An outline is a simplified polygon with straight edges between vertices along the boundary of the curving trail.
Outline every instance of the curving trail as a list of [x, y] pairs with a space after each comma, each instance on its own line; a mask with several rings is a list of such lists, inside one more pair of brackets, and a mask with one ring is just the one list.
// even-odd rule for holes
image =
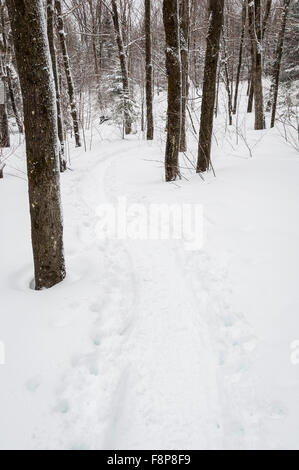
[[[255, 133], [250, 122], [245, 122], [247, 143], [255, 152], [250, 158], [245, 143], [224, 130], [223, 121], [219, 118], [215, 124], [216, 138], [213, 150], [217, 178], [207, 175], [204, 182], [188, 168], [184, 168], [184, 179], [173, 184], [163, 184], [164, 124], [161, 120], [161, 135], [152, 143], [144, 142], [138, 134], [121, 141], [117, 128], [108, 124], [90, 129], [86, 136], [87, 149], [71, 149], [71, 170], [62, 175], [62, 198], [64, 213], [65, 243], [68, 275], [65, 281], [48, 291], [32, 292], [32, 256], [26, 179], [19, 176], [25, 173], [24, 142], [18, 144], [10, 162], [11, 167], [0, 187], [1, 200], [0, 215], [1, 220], [0, 243], [2, 247], [0, 278], [1, 293], [0, 344], [5, 346], [7, 363], [0, 366], [0, 448], [7, 449], [294, 449], [298, 448], [299, 384], [297, 357], [299, 297], [298, 292], [299, 237], [298, 154], [284, 141], [278, 128]], [[98, 206], [117, 203], [123, 196], [129, 204], [177, 204], [194, 203], [203, 205], [205, 239], [202, 251], [187, 251], [180, 240], [159, 241], [102, 239], [97, 236]], [[197, 140], [190, 135], [190, 158], [196, 154]]]
[[[157, 183], [151, 183], [157, 176], [158, 166], [149, 161], [158, 149], [138, 141], [132, 140], [118, 143], [110, 143], [104, 159], [95, 161], [74, 180], [78, 194], [77, 209], [89, 221], [77, 230], [83, 249], [90, 247], [98, 252], [103, 265], [100, 292], [88, 301], [94, 318], [90, 325], [91, 350], [87, 354], [79, 355], [72, 368], [66, 375], [60, 393], [63, 403], [67, 402], [67, 411], [63, 416], [64, 430], [63, 445], [68, 448], [139, 449], [143, 448], [200, 449], [237, 447], [249, 448], [253, 445], [259, 418], [251, 407], [246, 390], [253, 387], [246, 374], [248, 359], [246, 352], [254, 348], [254, 340], [244, 319], [233, 312], [223, 299], [229, 295], [225, 290], [225, 275], [219, 278], [212, 260], [205, 252], [187, 252], [180, 241], [163, 241], [97, 240], [95, 236], [96, 210], [99, 204], [116, 203], [119, 197], [127, 196], [129, 203], [169, 202], [178, 196], [165, 188], [160, 191]], [[245, 396], [236, 390], [236, 382], [245, 388]], [[237, 348], [242, 360], [231, 359]], [[250, 420], [245, 415], [247, 410], [254, 418]], [[130, 168], [138, 172], [137, 180]]]

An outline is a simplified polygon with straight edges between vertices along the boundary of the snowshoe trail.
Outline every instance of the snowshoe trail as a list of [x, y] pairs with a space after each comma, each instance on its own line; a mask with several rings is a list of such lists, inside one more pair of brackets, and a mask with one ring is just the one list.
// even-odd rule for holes
[[[74, 206], [78, 216], [73, 228], [82, 251], [91, 253], [92, 275], [85, 271], [92, 286], [86, 299], [89, 315], [88, 345], [76, 353], [57, 388], [56, 402], [53, 406], [61, 429], [59, 439], [48, 437], [50, 447], [81, 449], [139, 449], [144, 448], [191, 449], [251, 449], [257, 446], [262, 432], [266, 415], [257, 399], [251, 364], [255, 359], [257, 340], [241, 312], [234, 311], [231, 305], [231, 292], [226, 269], [220, 266], [215, 258], [204, 251], [187, 251], [179, 240], [149, 241], [106, 239], [97, 239], [96, 226], [98, 221], [97, 208], [102, 204], [117, 204], [119, 199], [126, 196], [128, 203], [148, 205], [152, 200], [153, 187], [148, 188], [151, 175], [147, 175], [147, 157], [152, 158], [155, 150], [138, 141], [129, 141], [109, 143], [109, 153], [102, 159], [92, 159], [88, 169], [82, 167], [82, 173], [72, 175], [72, 191], [77, 190], [79, 196]], [[140, 165], [144, 167], [139, 173], [145, 175], [143, 180], [135, 182], [127, 167], [140, 169]], [[169, 202], [169, 186], [154, 199]], [[72, 257], [81, 256], [73, 252]]]

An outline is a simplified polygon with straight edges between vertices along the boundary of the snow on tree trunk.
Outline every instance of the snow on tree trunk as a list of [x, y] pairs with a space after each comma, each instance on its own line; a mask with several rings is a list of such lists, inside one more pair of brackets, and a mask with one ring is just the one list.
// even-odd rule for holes
[[197, 170], [198, 173], [207, 171], [210, 167], [211, 163], [211, 147], [213, 127], [214, 110], [216, 90], [217, 72], [217, 68], [219, 56], [221, 31], [222, 31], [224, 8], [224, 0], [209, 0], [209, 27], [207, 37], [207, 44], [205, 60], [204, 78], [203, 85], [202, 101], [199, 140]]
[[0, 147], [5, 148], [10, 147], [10, 140], [8, 120], [7, 112], [6, 99], [5, 66], [6, 59], [7, 53], [7, 40], [5, 28], [4, 6], [1, 2], [0, 8], [2, 36], [1, 49], [1, 56], [0, 63], [1, 67], [0, 80], [1, 91], [0, 112]]
[[54, 2], [56, 0], [47, 0], [47, 30], [50, 52], [52, 62], [52, 66], [55, 85], [56, 95], [57, 114], [58, 134], [60, 145], [59, 157], [60, 161], [60, 171], [63, 172], [66, 170], [66, 162], [64, 154], [64, 131], [62, 111], [61, 100], [60, 86], [58, 76], [57, 62], [55, 42], [54, 27], [54, 11], [55, 13]]
[[282, 22], [281, 27], [279, 31], [278, 41], [276, 51], [274, 64], [273, 68], [271, 84], [270, 91], [270, 96], [267, 107], [270, 111], [272, 105], [271, 128], [274, 127], [275, 123], [277, 104], [279, 84], [280, 73], [281, 67], [281, 62], [283, 53], [283, 49], [285, 33], [290, 4], [290, 0], [284, 0], [283, 8], [282, 13]]
[[62, 281], [65, 276], [65, 266], [63, 250], [63, 229], [60, 199], [59, 165], [55, 85], [52, 70], [49, 47], [47, 38], [46, 23], [43, 0], [7, 0], [7, 4], [11, 23], [15, 52], [23, 99], [26, 142], [27, 166], [31, 223], [31, 228], [35, 275], [35, 290], [49, 288]]
[[249, 0], [249, 29], [251, 40], [253, 56], [253, 88], [254, 92], [255, 114], [255, 124], [254, 126], [255, 130], [261, 130], [265, 128], [264, 106], [263, 99], [262, 72], [263, 61], [262, 60], [262, 36], [261, 13], [261, 0]]
[[181, 57], [180, 50], [179, 5], [178, 0], [164, 0], [163, 5], [163, 17], [166, 39], [166, 65], [168, 80], [168, 100], [167, 123], [167, 136], [165, 162], [165, 175], [166, 181], [175, 181], [179, 175], [179, 159], [181, 124], [182, 85]]
[[24, 133], [23, 123], [16, 104], [15, 97], [15, 93], [13, 87], [13, 83], [12, 72], [9, 64], [6, 67], [7, 82], [8, 86], [8, 91], [11, 104], [12, 108], [15, 118], [18, 129], [20, 134]]
[[[248, 96], [249, 96], [248, 100], [248, 104], [247, 113], [251, 113], [253, 109], [254, 91], [254, 51], [253, 42], [251, 39], [251, 45], [250, 47], [252, 64], [251, 67], [251, 74], [249, 90]], [[268, 21], [272, 5], [272, 0], [267, 0], [265, 7], [265, 11], [263, 20], [262, 31], [262, 41], [264, 38]], [[250, 36], [251, 36], [251, 29], [253, 26], [254, 16], [250, 10], [249, 6], [248, 24]], [[252, 7], [254, 7], [254, 0], [251, 0]]]
[[147, 113], [146, 111], [147, 119], [147, 140], [153, 140], [154, 134], [153, 109], [153, 73], [152, 56], [151, 17], [151, 0], [145, 0], [145, 44], [146, 66], [146, 105]]
[[99, 78], [99, 63], [98, 59], [97, 40], [97, 33], [98, 33], [97, 29], [96, 17], [95, 13], [97, 13], [97, 8], [94, 7], [93, 2], [94, 1], [90, 0], [88, 1], [90, 13], [92, 26], [92, 44], [93, 54], [94, 64], [94, 68], [96, 79], [97, 81]]
[[128, 69], [127, 58], [124, 47], [122, 32], [120, 27], [119, 16], [117, 5], [115, 0], [111, 0], [112, 2], [112, 15], [115, 32], [119, 55], [122, 77], [123, 91], [124, 109], [125, 132], [128, 136], [132, 131], [132, 121], [130, 113], [129, 104], [129, 82]]
[[71, 70], [69, 57], [66, 42], [66, 38], [64, 30], [64, 24], [62, 15], [62, 11], [61, 0], [55, 0], [55, 6], [57, 13], [58, 32], [60, 40], [60, 44], [62, 52], [65, 72], [67, 83], [69, 97], [71, 109], [71, 115], [72, 117], [76, 146], [81, 148], [81, 141], [79, 129], [79, 121], [77, 108], [75, 94], [75, 90]]

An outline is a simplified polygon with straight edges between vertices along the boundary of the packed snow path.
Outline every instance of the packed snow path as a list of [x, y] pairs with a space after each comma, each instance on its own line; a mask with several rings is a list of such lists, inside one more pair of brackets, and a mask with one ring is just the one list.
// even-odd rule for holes
[[[289, 214], [298, 214], [297, 176], [299, 160], [277, 134], [264, 132], [264, 141], [254, 159], [235, 155], [217, 160], [217, 180], [209, 176], [204, 183], [195, 175], [191, 180], [167, 185], [162, 182], [162, 152], [159, 145], [146, 143], [136, 137], [123, 141], [116, 137], [96, 141], [88, 153], [78, 150], [73, 160], [73, 170], [62, 176], [68, 278], [62, 285], [41, 293], [27, 292], [31, 274], [30, 246], [27, 242], [24, 269], [15, 277], [14, 257], [3, 258], [6, 272], [11, 273], [11, 283], [5, 276], [6, 304], [11, 316], [2, 324], [1, 334], [9, 349], [9, 364], [0, 369], [4, 385], [2, 392], [8, 406], [0, 404], [6, 435], [1, 428], [2, 447], [94, 449], [164, 448], [199, 449], [296, 447], [298, 369], [290, 363], [290, 342], [296, 339], [296, 318], [299, 300], [295, 281], [299, 255], [297, 246], [298, 224], [295, 220], [288, 222], [288, 232], [282, 229], [288, 218], [282, 210], [287, 202]], [[187, 252], [180, 241], [161, 241], [99, 240], [96, 233], [97, 209], [101, 204], [116, 202], [125, 195], [130, 203], [196, 202], [204, 204], [206, 241], [202, 251]], [[282, 273], [294, 273], [294, 279], [283, 285], [275, 274], [276, 261]], [[15, 195], [25, 198], [25, 185], [19, 188], [13, 179]], [[269, 137], [277, 143], [275, 151], [266, 152]], [[1, 219], [8, 228], [12, 222], [10, 213]], [[19, 247], [18, 232], [7, 235]], [[286, 149], [289, 153], [287, 171], [282, 157]], [[281, 306], [281, 296], [292, 301]], [[24, 226], [28, 231], [28, 219], [22, 215]], [[282, 256], [278, 251], [284, 242], [285, 251]], [[273, 252], [279, 258], [272, 263]], [[269, 288], [273, 298], [268, 303]], [[288, 407], [282, 400], [288, 396]]]

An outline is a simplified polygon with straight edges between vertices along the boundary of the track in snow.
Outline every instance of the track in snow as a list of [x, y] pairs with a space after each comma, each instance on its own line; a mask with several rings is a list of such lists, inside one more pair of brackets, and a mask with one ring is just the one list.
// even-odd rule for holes
[[[213, 262], [206, 254], [186, 252], [178, 241], [162, 242], [100, 241], [95, 239], [94, 232], [96, 207], [101, 203], [115, 202], [119, 196], [127, 196], [130, 202], [151, 202], [150, 194], [139, 174], [135, 184], [127, 184], [128, 169], [142, 167], [146, 175], [148, 165], [140, 159], [139, 154], [152, 156], [153, 150], [146, 144], [132, 141], [111, 144], [104, 160], [99, 160], [74, 179], [80, 198], [77, 204], [79, 213], [84, 212], [88, 223], [78, 230], [81, 243], [95, 248], [104, 262], [104, 278], [99, 295], [95, 294], [89, 306], [95, 317], [90, 329], [91, 350], [79, 356], [68, 373], [59, 392], [62, 405], [63, 436], [59, 445], [69, 448], [125, 449], [132, 448], [204, 449], [238, 447], [249, 448], [253, 446], [259, 423], [259, 417], [252, 403], [248, 403], [248, 387], [253, 388], [246, 374], [248, 363], [247, 352], [254, 349], [254, 341], [243, 318], [233, 313], [223, 300], [225, 285], [224, 279], [212, 273]], [[235, 352], [241, 360], [235, 361]], [[241, 394], [244, 385], [245, 397]]]

